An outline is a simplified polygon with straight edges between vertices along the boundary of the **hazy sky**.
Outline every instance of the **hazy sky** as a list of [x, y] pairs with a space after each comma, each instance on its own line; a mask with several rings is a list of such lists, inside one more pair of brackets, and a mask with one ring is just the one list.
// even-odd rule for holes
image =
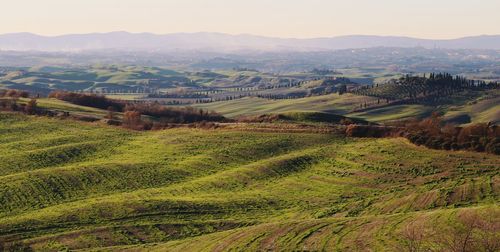
[[0, 33], [23, 32], [30, 32], [47, 35], [55, 35], [71, 33], [105, 32], [114, 31], [149, 32], [161, 34], [179, 32], [221, 32], [235, 34], [245, 33], [279, 37], [323, 37], [354, 34], [381, 35], [399, 35], [426, 38], [454, 38], [464, 36], [486, 34], [500, 34], [500, 0], [0, 0]]

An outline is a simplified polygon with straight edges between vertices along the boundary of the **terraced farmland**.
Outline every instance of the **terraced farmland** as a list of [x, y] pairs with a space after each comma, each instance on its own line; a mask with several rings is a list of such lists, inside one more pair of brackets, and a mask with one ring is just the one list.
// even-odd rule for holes
[[480, 153], [437, 151], [415, 146], [402, 139], [351, 139], [331, 134], [309, 133], [269, 133], [230, 129], [205, 130], [183, 128], [146, 132], [136, 132], [87, 123], [1, 113], [0, 123], [0, 244], [7, 248], [30, 248], [36, 251], [84, 250], [129, 251], [152, 250], [162, 251], [293, 250], [398, 250], [404, 243], [402, 232], [409, 223], [420, 222], [449, 226], [454, 218], [464, 213], [484, 212], [498, 222], [500, 217], [498, 204], [500, 197], [499, 156]]

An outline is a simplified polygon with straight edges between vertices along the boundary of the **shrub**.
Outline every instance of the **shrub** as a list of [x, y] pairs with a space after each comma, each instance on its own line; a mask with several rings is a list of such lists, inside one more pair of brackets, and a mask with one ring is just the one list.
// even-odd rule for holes
[[395, 132], [396, 128], [385, 127], [381, 126], [365, 125], [361, 125], [352, 124], [348, 125], [345, 132], [347, 136], [354, 137], [384, 137], [394, 135], [396, 131]]
[[196, 109], [191, 107], [179, 108], [175, 108], [163, 106], [157, 103], [145, 103], [143, 104], [127, 104], [124, 111], [136, 111], [142, 114], [151, 116], [156, 117], [160, 119], [165, 122], [172, 123], [191, 123], [205, 121], [223, 121], [226, 119], [218, 113], [205, 111], [201, 109]]
[[109, 106], [107, 110], [108, 110], [108, 111], [105, 117], [107, 119], [114, 120], [115, 118], [115, 114], [116, 110], [115, 107], [111, 106]]
[[7, 89], [9, 90], [0, 90], [0, 97], [4, 97], [21, 98], [25, 98], [29, 97], [29, 92], [25, 91], [12, 89]]
[[137, 111], [127, 111], [124, 113], [123, 120], [123, 124], [122, 122], [123, 127], [131, 129], [140, 130], [144, 129], [143, 128], [142, 124], [141, 113]]
[[38, 110], [37, 106], [37, 102], [36, 99], [31, 99], [27, 104], [24, 109], [25, 113], [30, 114], [30, 115], [37, 114]]
[[484, 123], [473, 124], [463, 127], [457, 127], [451, 124], [440, 127], [442, 119], [434, 113], [432, 117], [425, 119], [420, 122], [416, 121], [408, 121], [404, 126], [406, 133], [404, 136], [413, 143], [419, 145], [424, 145], [427, 147], [435, 149], [456, 150], [463, 149], [481, 152], [487, 152], [495, 154], [499, 154], [499, 145], [496, 139], [500, 137], [500, 131], [498, 126]]
[[109, 107], [113, 107], [115, 111], [123, 111], [125, 104], [122, 102], [106, 98], [105, 96], [93, 94], [83, 94], [70, 92], [60, 91], [54, 91], [49, 94], [49, 98], [54, 98], [69, 102], [74, 104], [91, 107], [103, 109], [108, 109]]

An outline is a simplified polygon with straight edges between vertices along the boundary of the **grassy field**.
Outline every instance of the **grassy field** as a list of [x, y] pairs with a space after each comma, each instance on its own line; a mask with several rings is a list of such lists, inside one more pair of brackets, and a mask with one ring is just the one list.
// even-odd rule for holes
[[500, 91], [496, 90], [492, 92], [466, 104], [454, 106], [450, 107], [445, 113], [445, 117], [452, 118], [458, 118], [463, 117], [467, 118], [472, 122], [492, 122], [497, 124], [500, 123]]
[[345, 114], [353, 109], [359, 107], [361, 103], [377, 101], [376, 99], [371, 97], [358, 96], [350, 94], [339, 95], [337, 94], [331, 94], [329, 95], [316, 96], [297, 99], [291, 99], [275, 100], [253, 97], [249, 97], [228, 101], [200, 104], [195, 105], [195, 106], [218, 112], [229, 117], [236, 117], [242, 115], [250, 115], [270, 113], [299, 112], [324, 112], [338, 114]]
[[177, 251], [288, 250], [331, 251], [388, 250], [401, 251], [403, 239], [401, 233], [409, 223], [419, 222], [448, 227], [463, 212], [473, 212], [492, 217], [494, 222], [499, 223], [500, 178], [499, 171], [500, 156], [481, 153], [437, 151], [415, 146], [401, 138], [357, 139], [322, 133], [258, 132], [250, 130], [222, 129], [209, 130], [180, 128], [160, 131], [138, 132], [88, 123], [2, 113], [0, 119], [0, 240], [5, 246], [30, 247], [36, 251], [87, 250], [122, 251]]
[[381, 122], [406, 119], [415, 118], [424, 118], [429, 116], [436, 109], [430, 106], [418, 105], [394, 105], [390, 106], [381, 108], [376, 108], [361, 112], [350, 113], [346, 116], [350, 117], [362, 119], [374, 122]]

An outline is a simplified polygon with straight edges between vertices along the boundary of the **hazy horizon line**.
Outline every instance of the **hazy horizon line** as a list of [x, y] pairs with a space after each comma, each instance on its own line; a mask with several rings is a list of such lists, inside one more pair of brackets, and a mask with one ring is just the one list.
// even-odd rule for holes
[[426, 40], [451, 40], [475, 37], [500, 36], [500, 34], [484, 34], [470, 35], [458, 37], [446, 38], [428, 38], [418, 37], [403, 35], [385, 35], [363, 34], [334, 35], [330, 36], [304, 37], [285, 37], [262, 35], [255, 34], [249, 33], [231, 33], [211, 31], [185, 32], [156, 33], [154, 32], [134, 32], [123, 30], [114, 30], [116, 31], [100, 32], [82, 32], [68, 33], [52, 35], [26, 31], [22, 32], [18, 32], [0, 33], [0, 36], [6, 35], [23, 34], [35, 35], [36, 36], [52, 38], [73, 35], [80, 35], [103, 34], [124, 33], [136, 35], [145, 34], [160, 36], [168, 35], [183, 34], [214, 34], [236, 36], [250, 36], [266, 38], [281, 39], [295, 39], [299, 40], [316, 39], [329, 38], [352, 37], [362, 36], [371, 37], [385, 37], [402, 38], [406, 38]]

